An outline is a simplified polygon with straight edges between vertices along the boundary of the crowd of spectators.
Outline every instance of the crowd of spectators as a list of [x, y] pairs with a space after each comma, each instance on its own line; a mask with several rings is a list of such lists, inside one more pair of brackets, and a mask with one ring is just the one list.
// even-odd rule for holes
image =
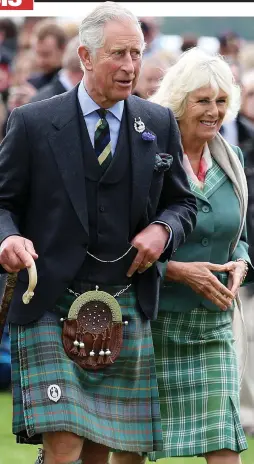
[[[74, 87], [81, 79], [83, 74], [81, 70], [78, 56], [76, 52], [79, 43], [78, 36], [78, 24], [70, 22], [62, 22], [55, 18], [26, 17], [19, 24], [8, 18], [0, 18], [0, 142], [6, 133], [8, 117], [10, 113], [14, 108], [31, 102], [45, 99], [64, 92]], [[232, 31], [227, 31], [218, 37], [218, 52], [225, 58], [230, 65], [236, 80], [242, 88], [242, 106], [236, 119], [232, 122], [223, 125], [221, 131], [224, 137], [228, 142], [241, 148], [245, 158], [245, 170], [249, 186], [248, 230], [250, 242], [250, 257], [254, 259], [254, 248], [252, 240], [254, 228], [252, 210], [254, 207], [254, 178], [254, 42], [248, 42]], [[181, 44], [176, 52], [165, 46], [165, 38], [161, 32], [161, 18], [143, 17], [140, 20], [146, 43], [141, 74], [134, 93], [142, 98], [147, 99], [154, 93], [167, 68], [172, 65], [180, 54], [192, 47], [198, 45], [199, 37], [187, 33], [181, 37]], [[8, 387], [10, 376], [9, 366], [10, 362], [8, 338], [8, 331], [6, 326], [3, 342], [0, 348], [0, 377], [2, 381], [0, 389]], [[249, 344], [249, 352], [252, 352], [254, 327], [247, 321]], [[254, 412], [245, 425], [250, 433], [254, 433]], [[248, 367], [245, 389], [249, 389], [252, 379]], [[254, 292], [254, 288], [250, 288], [247, 295], [242, 296], [250, 302]]]

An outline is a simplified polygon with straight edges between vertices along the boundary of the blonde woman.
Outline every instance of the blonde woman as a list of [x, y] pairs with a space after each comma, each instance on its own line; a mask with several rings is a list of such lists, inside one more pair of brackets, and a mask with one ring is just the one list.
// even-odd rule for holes
[[[228, 144], [218, 132], [223, 121], [235, 117], [240, 105], [240, 92], [229, 67], [222, 57], [208, 55], [196, 47], [181, 55], [177, 63], [168, 70], [159, 89], [150, 100], [173, 110], [178, 123], [184, 152], [183, 163], [192, 191], [196, 196], [198, 211], [196, 227], [185, 243], [177, 249], [165, 268], [165, 278], [161, 289], [158, 319], [152, 323], [162, 420], [164, 447], [163, 452], [152, 452], [149, 456], [151, 462], [161, 458], [187, 456], [204, 456], [208, 464], [240, 464], [240, 452], [248, 448], [239, 417], [239, 384], [237, 358], [232, 328], [232, 316], [237, 310], [238, 291], [242, 282], [250, 279], [251, 270], [246, 239], [245, 221], [247, 205], [247, 185], [242, 165], [243, 159], [240, 148]], [[112, 463], [127, 463], [120, 454], [114, 453]], [[143, 463], [145, 458], [137, 455], [135, 463]]]

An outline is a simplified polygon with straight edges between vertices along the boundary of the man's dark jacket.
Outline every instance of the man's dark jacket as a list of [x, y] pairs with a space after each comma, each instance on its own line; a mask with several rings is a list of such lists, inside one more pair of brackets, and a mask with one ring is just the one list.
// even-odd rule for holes
[[[82, 265], [88, 248], [89, 233], [84, 166], [78, 119], [77, 86], [73, 90], [47, 100], [29, 104], [13, 110], [8, 122], [8, 132], [0, 148], [0, 242], [10, 235], [20, 234], [32, 241], [39, 257], [36, 262], [38, 273], [38, 282], [33, 299], [27, 306], [22, 303], [22, 296], [27, 286], [27, 270], [20, 271], [11, 304], [9, 315], [9, 322], [23, 324], [39, 319], [45, 311], [50, 311], [59, 297], [74, 279]], [[182, 154], [178, 126], [170, 110], [131, 95], [125, 102], [131, 151], [132, 181], [132, 193], [130, 201], [130, 236], [132, 237], [153, 221], [158, 220], [165, 222], [172, 228], [173, 236], [170, 244], [160, 258], [166, 261], [194, 228], [196, 217], [196, 200], [190, 190], [186, 174], [182, 165]], [[142, 274], [137, 276], [136, 289], [140, 310], [151, 320], [157, 316], [160, 276], [156, 264]], [[155, 157], [159, 152], [173, 155], [173, 163], [168, 171], [155, 170]], [[134, 128], [135, 118], [144, 122], [147, 131], [157, 136], [153, 140], [146, 140]]]

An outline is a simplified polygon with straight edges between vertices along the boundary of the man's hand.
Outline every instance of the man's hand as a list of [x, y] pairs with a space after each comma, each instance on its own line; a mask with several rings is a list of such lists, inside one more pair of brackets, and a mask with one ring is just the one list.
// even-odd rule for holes
[[17, 236], [8, 236], [2, 243], [0, 249], [0, 263], [6, 271], [10, 273], [14, 273], [18, 272], [22, 269], [30, 267], [32, 264], [32, 257], [35, 261], [38, 257], [38, 256], [34, 249], [33, 243], [29, 240], [23, 237]]
[[148, 268], [156, 261], [158, 260], [164, 250], [164, 249], [169, 237], [169, 233], [168, 233], [163, 225], [159, 224], [151, 224], [135, 236], [131, 243], [138, 251], [138, 252], [127, 273], [127, 276], [130, 277], [138, 270], [139, 274], [143, 272]]

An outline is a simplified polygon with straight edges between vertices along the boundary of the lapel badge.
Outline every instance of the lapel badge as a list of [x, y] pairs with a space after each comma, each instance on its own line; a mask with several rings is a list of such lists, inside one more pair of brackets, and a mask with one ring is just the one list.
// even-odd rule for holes
[[137, 119], [136, 117], [134, 123], [134, 128], [136, 132], [140, 133], [144, 132], [145, 128], [145, 125], [143, 121], [142, 121], [140, 117]]
[[58, 385], [54, 384], [49, 386], [47, 391], [48, 397], [51, 401], [56, 402], [58, 402], [61, 397], [61, 389]]

